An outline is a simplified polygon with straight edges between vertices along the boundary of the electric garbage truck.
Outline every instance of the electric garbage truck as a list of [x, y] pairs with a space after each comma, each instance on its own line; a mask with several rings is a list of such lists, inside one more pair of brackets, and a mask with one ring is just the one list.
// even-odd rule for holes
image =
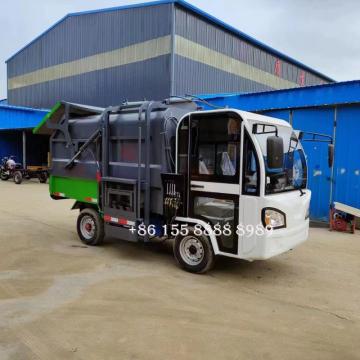
[[53, 199], [75, 199], [72, 209], [78, 209], [77, 230], [79, 238], [87, 245], [100, 245], [105, 236], [131, 241], [156, 242], [174, 238], [174, 257], [183, 269], [196, 273], [204, 273], [213, 266], [215, 258], [220, 255], [252, 261], [269, 258], [292, 249], [307, 239], [309, 226], [309, 207], [311, 194], [307, 187], [307, 162], [302, 146], [296, 133], [288, 123], [282, 120], [228, 108], [206, 110], [190, 99], [170, 99], [162, 101], [133, 102], [105, 109], [63, 102], [57, 104], [33, 132], [50, 134], [50, 194]]

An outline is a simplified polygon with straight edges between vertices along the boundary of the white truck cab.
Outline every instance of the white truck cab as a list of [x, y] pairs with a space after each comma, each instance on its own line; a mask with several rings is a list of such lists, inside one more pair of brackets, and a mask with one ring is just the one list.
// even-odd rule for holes
[[[210, 240], [214, 254], [249, 260], [267, 259], [292, 249], [307, 239], [309, 226], [309, 209], [311, 193], [307, 188], [307, 167], [305, 154], [298, 138], [289, 123], [281, 120], [234, 109], [223, 109], [210, 111], [199, 111], [185, 115], [178, 123], [176, 141], [176, 173], [185, 175], [187, 182], [186, 216], [176, 217], [178, 222], [203, 228]], [[191, 234], [180, 239], [184, 243], [179, 245], [179, 261], [190, 270], [198, 265], [202, 258], [204, 250], [201, 245], [196, 243], [196, 237]], [[217, 235], [214, 229], [215, 224], [219, 225]]]

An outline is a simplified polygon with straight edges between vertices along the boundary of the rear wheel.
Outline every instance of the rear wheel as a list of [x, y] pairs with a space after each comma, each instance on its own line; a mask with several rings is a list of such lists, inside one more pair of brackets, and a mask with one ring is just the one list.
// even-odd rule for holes
[[23, 179], [22, 173], [20, 171], [16, 171], [14, 174], [14, 180], [15, 184], [21, 184]]
[[39, 182], [42, 183], [46, 183], [48, 178], [47, 174], [45, 173], [40, 173], [38, 176]]
[[87, 245], [94, 246], [99, 245], [103, 242], [104, 236], [104, 224], [102, 219], [97, 211], [89, 208], [84, 208], [80, 213], [77, 220], [77, 231], [81, 241]]
[[187, 236], [179, 236], [175, 239], [174, 248], [174, 256], [180, 266], [185, 270], [194, 273], [204, 273], [208, 271], [213, 267], [215, 260], [215, 256], [210, 242], [207, 236], [199, 236], [195, 235], [191, 230]]

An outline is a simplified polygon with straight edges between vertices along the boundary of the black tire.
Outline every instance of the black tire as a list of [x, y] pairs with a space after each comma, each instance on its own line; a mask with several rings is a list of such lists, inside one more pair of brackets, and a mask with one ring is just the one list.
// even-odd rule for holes
[[199, 236], [194, 234], [194, 229], [189, 229], [189, 234], [186, 236], [176, 236], [173, 249], [175, 258], [181, 268], [189, 272], [198, 274], [205, 273], [211, 269], [214, 265], [215, 261], [215, 256], [209, 238], [203, 235]]
[[16, 171], [14, 174], [14, 180], [15, 184], [19, 184], [18, 185], [22, 183], [23, 177], [21, 172], [20, 171]]
[[1, 172], [0, 175], [1, 180], [3, 181], [7, 181], [9, 179], [9, 175], [3, 172]]
[[99, 245], [103, 242], [104, 236], [104, 223], [98, 212], [96, 210], [89, 208], [84, 208], [80, 213], [77, 220], [77, 229], [78, 235], [82, 242], [87, 245], [91, 246], [95, 246]]
[[47, 174], [45, 173], [40, 173], [38, 176], [39, 182], [42, 183], [46, 183], [48, 178]]

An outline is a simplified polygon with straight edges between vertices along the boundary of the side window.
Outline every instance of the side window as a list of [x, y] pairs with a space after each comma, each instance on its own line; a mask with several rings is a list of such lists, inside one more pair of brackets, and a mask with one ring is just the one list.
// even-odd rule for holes
[[205, 181], [232, 182], [237, 183], [239, 179], [240, 132], [240, 118], [226, 114], [216, 114], [216, 115], [197, 117], [191, 120], [191, 170], [193, 178]]
[[259, 168], [259, 163], [255, 148], [247, 132], [245, 132], [244, 137], [243, 172], [243, 194], [248, 195], [258, 196], [259, 194], [260, 179]]

